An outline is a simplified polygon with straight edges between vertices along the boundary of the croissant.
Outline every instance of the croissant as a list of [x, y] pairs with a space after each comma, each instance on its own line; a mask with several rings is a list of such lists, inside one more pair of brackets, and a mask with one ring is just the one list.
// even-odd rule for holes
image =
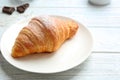
[[59, 48], [64, 42], [65, 41], [70, 38], [74, 36], [77, 31], [78, 27], [78, 23], [71, 19], [65, 18], [58, 16], [52, 16], [48, 15], [50, 16], [41, 16], [33, 17], [29, 22], [27, 25], [28, 26], [23, 27], [21, 31], [19, 33], [12, 48], [12, 51], [11, 56], [15, 58], [25, 56], [29, 54], [38, 53], [49, 52], [53, 52], [59, 49]]

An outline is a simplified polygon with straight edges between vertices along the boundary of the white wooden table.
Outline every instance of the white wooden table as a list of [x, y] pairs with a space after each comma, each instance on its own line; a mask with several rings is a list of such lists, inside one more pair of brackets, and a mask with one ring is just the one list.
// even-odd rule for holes
[[88, 3], [88, 0], [0, 0], [0, 11], [1, 11], [3, 6], [17, 6], [23, 3], [28, 2], [30, 3], [30, 7], [22, 14], [15, 12], [11, 15], [7, 15], [0, 12], [0, 38], [4, 31], [13, 24], [18, 21], [27, 17], [31, 15], [60, 15], [70, 17], [77, 20], [83, 24], [90, 30], [93, 35], [94, 39], [94, 47], [92, 53], [92, 54], [85, 62], [78, 66], [70, 70], [64, 72], [53, 74], [38, 74], [26, 72], [21, 70], [17, 69], [9, 64], [2, 56], [0, 53], [0, 80], [120, 80], [120, 0], [112, 0], [110, 5], [104, 6], [93, 6]]

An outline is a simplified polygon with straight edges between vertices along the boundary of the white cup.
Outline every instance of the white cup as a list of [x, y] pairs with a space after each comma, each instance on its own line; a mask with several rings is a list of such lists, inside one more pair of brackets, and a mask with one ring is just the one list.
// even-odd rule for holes
[[89, 0], [90, 3], [96, 5], [106, 5], [110, 3], [112, 1], [110, 0]]

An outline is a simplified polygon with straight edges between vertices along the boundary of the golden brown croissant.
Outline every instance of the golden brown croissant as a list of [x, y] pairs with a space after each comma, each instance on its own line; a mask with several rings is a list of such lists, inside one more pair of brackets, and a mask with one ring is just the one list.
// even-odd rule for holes
[[43, 52], [53, 52], [57, 50], [63, 43], [66, 40], [72, 37], [76, 32], [78, 28], [78, 23], [77, 23], [73, 20], [70, 19], [57, 16], [40, 16], [32, 18], [30, 22], [29, 21], [28, 25], [23, 28], [18, 35], [12, 48], [12, 57], [21, 57], [29, 54]]

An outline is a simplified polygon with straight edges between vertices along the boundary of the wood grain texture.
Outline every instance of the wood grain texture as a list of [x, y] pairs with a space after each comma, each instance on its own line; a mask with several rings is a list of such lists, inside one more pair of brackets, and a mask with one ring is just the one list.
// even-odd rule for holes
[[[15, 6], [19, 5], [23, 3], [29, 2], [31, 5], [31, 7], [89, 7], [88, 2], [88, 0], [69, 0], [71, 1], [67, 0], [3, 0], [5, 1], [1, 0], [0, 2], [1, 2], [0, 6], [8, 5], [11, 6]], [[120, 7], [119, 3], [120, 1], [118, 0], [111, 0], [111, 5], [106, 6], [108, 7], [112, 7], [117, 8], [115, 7]]]
[[120, 40], [119, 42], [120, 38], [120, 34], [119, 36], [120, 32], [120, 28], [89, 28], [89, 29], [91, 32], [93, 36], [94, 40], [94, 46], [93, 51], [102, 52], [120, 52]]
[[23, 71], [16, 68], [12, 66], [4, 60], [1, 54], [0, 55], [0, 80], [91, 80], [89, 79], [96, 80], [100, 79], [105, 80], [107, 79], [112, 80], [119, 80], [120, 76], [120, 62], [119, 64], [120, 60], [120, 54], [118, 53], [112, 53], [108, 54], [104, 53], [92, 53], [92, 54], [85, 62], [78, 66], [70, 70], [64, 72], [53, 74], [36, 74]]
[[1, 18], [0, 21], [0, 27], [7, 26], [7, 27], [12, 24], [16, 21], [22, 20], [23, 19], [29, 16], [34, 15], [59, 15], [69, 17], [74, 19], [80, 22], [81, 22], [86, 25], [90, 27], [120, 27], [119, 24], [120, 26], [120, 8], [112, 8], [114, 9], [108, 8], [94, 8], [96, 9], [92, 8], [28, 8], [25, 12], [24, 14], [19, 14], [18, 12], [14, 12], [11, 16], [9, 15], [5, 15], [7, 14], [0, 13]]

